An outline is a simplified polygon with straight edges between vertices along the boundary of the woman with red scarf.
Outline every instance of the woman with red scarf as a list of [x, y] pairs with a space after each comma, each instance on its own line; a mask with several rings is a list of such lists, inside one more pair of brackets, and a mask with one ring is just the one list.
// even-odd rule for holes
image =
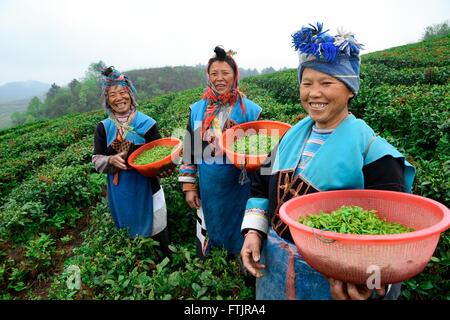
[[226, 249], [231, 255], [239, 253], [243, 243], [243, 238], [240, 232], [240, 227], [244, 214], [246, 202], [250, 195], [251, 184], [249, 179], [245, 179], [245, 174], [228, 162], [225, 156], [218, 148], [218, 141], [222, 132], [234, 125], [257, 120], [261, 112], [261, 107], [244, 97], [238, 88], [239, 70], [233, 56], [233, 51], [226, 52], [222, 47], [215, 47], [215, 56], [210, 59], [207, 66], [208, 85], [203, 95], [202, 99], [190, 106], [190, 114], [187, 126], [187, 133], [184, 141], [183, 162], [180, 169], [179, 181], [182, 185], [186, 200], [190, 207], [197, 209], [197, 254], [203, 258], [210, 250], [212, 246]]

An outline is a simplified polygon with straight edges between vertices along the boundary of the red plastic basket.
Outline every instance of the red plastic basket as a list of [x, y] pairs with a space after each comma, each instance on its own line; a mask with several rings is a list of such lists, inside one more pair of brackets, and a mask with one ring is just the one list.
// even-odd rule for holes
[[[163, 171], [169, 168], [175, 167], [179, 159], [182, 146], [182, 140], [175, 138], [162, 138], [150, 142], [145, 144], [133, 152], [128, 158], [128, 164], [142, 175], [150, 177], [154, 177]], [[138, 155], [145, 151], [156, 146], [165, 146], [174, 147], [174, 148], [170, 155], [158, 161], [143, 165], [138, 165], [134, 163], [134, 161]]]
[[[341, 190], [315, 193], [291, 199], [282, 205], [280, 209], [280, 217], [288, 226], [297, 247], [303, 258], [315, 269], [328, 277], [346, 282], [358, 284], [367, 284], [368, 279], [373, 280], [373, 276], [378, 273], [381, 285], [401, 282], [413, 277], [422, 271], [430, 260], [435, 250], [440, 237], [440, 233], [446, 230], [450, 225], [450, 213], [448, 208], [438, 202], [424, 197], [398, 192], [371, 190]], [[378, 215], [388, 221], [400, 223], [415, 230], [409, 233], [390, 235], [362, 235], [344, 234], [314, 229], [297, 222], [298, 216], [306, 216], [312, 213], [330, 212], [339, 208], [344, 205], [354, 205], [359, 206], [366, 210], [376, 210]]]
[[235, 141], [244, 136], [258, 133], [262, 133], [280, 138], [292, 127], [289, 124], [277, 121], [263, 120], [248, 122], [234, 126], [228, 129], [223, 133], [219, 142], [219, 147], [231, 162], [240, 170], [241, 165], [245, 165], [246, 170], [251, 171], [258, 169], [267, 157], [267, 155], [250, 155], [238, 153], [235, 153], [233, 149], [233, 145]]

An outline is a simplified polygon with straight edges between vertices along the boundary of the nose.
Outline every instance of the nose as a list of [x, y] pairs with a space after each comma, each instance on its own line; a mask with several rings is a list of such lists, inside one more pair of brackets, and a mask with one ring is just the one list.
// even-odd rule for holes
[[320, 86], [314, 85], [312, 85], [309, 89], [308, 93], [309, 97], [314, 98], [320, 97], [322, 94]]
[[216, 76], [216, 80], [224, 80], [225, 78], [224, 74], [222, 72], [218, 72]]

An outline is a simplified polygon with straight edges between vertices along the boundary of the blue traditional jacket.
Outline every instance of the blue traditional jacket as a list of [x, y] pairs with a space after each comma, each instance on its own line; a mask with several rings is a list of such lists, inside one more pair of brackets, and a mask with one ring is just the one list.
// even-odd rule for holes
[[[363, 167], [370, 164], [387, 155], [400, 159], [404, 165], [404, 187], [406, 192], [411, 192], [413, 182], [415, 174], [415, 168], [390, 144], [384, 139], [376, 135], [374, 131], [363, 121], [350, 114], [333, 132], [300, 174], [299, 181], [304, 181], [305, 185], [317, 191], [324, 191], [346, 189], [364, 189], [364, 180]], [[314, 121], [309, 117], [307, 117], [294, 126], [284, 135], [275, 153], [273, 164], [266, 173], [273, 176], [281, 173], [294, 172], [298, 165], [303, 148], [310, 134]], [[269, 213], [269, 198], [252, 197], [248, 200], [242, 229], [251, 228], [267, 233], [269, 226], [269, 222], [275, 212]], [[277, 208], [282, 204], [278, 203]]]
[[[279, 218], [278, 213], [279, 207], [290, 198], [313, 192], [342, 189], [362, 189], [366, 186], [363, 168], [368, 166], [388, 155], [395, 159], [399, 159], [403, 164], [403, 180], [404, 191], [411, 192], [415, 170], [397, 150], [384, 139], [376, 135], [372, 129], [362, 120], [357, 119], [350, 114], [330, 135], [299, 175], [296, 172], [303, 148], [307, 141], [314, 123], [310, 117], [305, 118], [289, 130], [282, 139], [272, 158], [274, 165], [266, 167], [268, 178], [264, 180], [270, 184], [260, 188], [269, 190], [269, 197], [252, 197], [247, 202], [245, 215], [241, 229], [255, 229], [265, 233], [267, 237], [261, 251], [261, 263], [265, 264], [264, 275], [256, 280], [256, 299], [331, 299], [329, 283], [325, 277], [307, 264], [291, 240], [287, 227]], [[399, 290], [391, 290], [388, 296], [392, 295]]]
[[[206, 144], [202, 144], [199, 153], [193, 157], [193, 162], [191, 166], [183, 166], [180, 170], [181, 175], [185, 174], [190, 176], [184, 180], [180, 177], [180, 182], [195, 182], [197, 173], [201, 204], [208, 236], [207, 253], [213, 245], [224, 248], [233, 254], [239, 253], [243, 243], [243, 238], [240, 232], [246, 202], [250, 195], [251, 184], [249, 181], [242, 185], [239, 182], [241, 171], [232, 165], [227, 163], [224, 154], [216, 155], [205, 160], [203, 156], [203, 149]], [[239, 124], [257, 120], [261, 112], [261, 107], [244, 97], [245, 114], [240, 107], [240, 97], [231, 110], [229, 117], [232, 123]], [[203, 120], [208, 104], [208, 100], [201, 100], [190, 106], [190, 133], [201, 139], [200, 133]]]
[[[108, 201], [113, 220], [117, 228], [128, 228], [129, 236], [133, 238], [137, 236], [147, 237], [152, 235], [153, 223], [153, 203], [151, 183], [150, 178], [144, 176], [133, 170], [121, 170], [119, 173], [119, 183], [115, 186], [113, 182], [114, 177], [114, 173], [108, 173], [107, 181]], [[130, 141], [137, 145], [145, 143], [144, 135], [156, 123], [154, 119], [138, 111], [132, 120], [130, 124], [134, 132], [130, 132], [126, 135], [125, 139]], [[117, 136], [117, 130], [113, 121], [109, 118], [102, 121], [106, 131], [107, 140], [108, 147]]]

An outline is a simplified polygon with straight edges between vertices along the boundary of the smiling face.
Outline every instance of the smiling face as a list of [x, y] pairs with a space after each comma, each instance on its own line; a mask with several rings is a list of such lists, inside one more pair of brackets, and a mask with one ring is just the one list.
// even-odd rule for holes
[[120, 115], [121, 114], [125, 114], [130, 110], [131, 106], [131, 99], [130, 94], [129, 94], [127, 89], [119, 85], [120, 86], [114, 86], [108, 89], [108, 103], [114, 112]]
[[231, 90], [235, 79], [235, 76], [233, 70], [227, 62], [223, 61], [215, 61], [210, 67], [208, 76], [210, 81], [215, 87], [220, 94], [224, 94]]
[[317, 127], [323, 129], [329, 129], [336, 128], [342, 120], [346, 118], [348, 114], [348, 101], [354, 95], [343, 82], [327, 74], [308, 68], [304, 68], [302, 76], [302, 80], [300, 84], [300, 96], [302, 105], [311, 118], [314, 120]]

